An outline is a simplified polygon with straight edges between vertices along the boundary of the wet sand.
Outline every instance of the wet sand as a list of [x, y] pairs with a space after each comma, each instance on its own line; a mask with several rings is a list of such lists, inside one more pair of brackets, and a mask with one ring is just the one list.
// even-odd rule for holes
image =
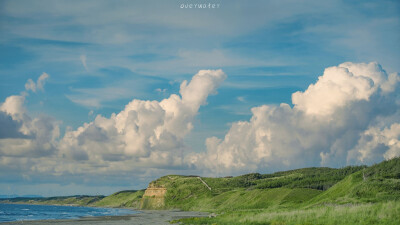
[[159, 225], [170, 224], [169, 221], [182, 218], [197, 217], [205, 217], [209, 215], [209, 213], [199, 212], [195, 212], [163, 210], [162, 211], [154, 210], [147, 210], [143, 211], [139, 211], [139, 213], [130, 215], [122, 216], [114, 216], [94, 217], [90, 217], [78, 219], [66, 220], [52, 220], [30, 221], [21, 221], [4, 223], [0, 223], [2, 225], [14, 225], [18, 224], [35, 225], [48, 225], [52, 224], [61, 225], [122, 225]]

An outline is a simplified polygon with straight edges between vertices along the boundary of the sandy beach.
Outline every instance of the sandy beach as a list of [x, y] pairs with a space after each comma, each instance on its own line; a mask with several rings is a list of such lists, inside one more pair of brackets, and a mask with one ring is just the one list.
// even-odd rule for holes
[[18, 224], [35, 225], [49, 224], [66, 225], [149, 225], [147, 224], [155, 225], [159, 225], [170, 224], [169, 221], [182, 218], [195, 217], [203, 217], [208, 216], [208, 213], [200, 212], [196, 212], [165, 210], [147, 210], [143, 211], [139, 211], [140, 213], [130, 215], [122, 216], [114, 216], [94, 217], [77, 219], [69, 220], [51, 220], [29, 221], [20, 221], [14, 222], [0, 223], [2, 225], [14, 225]]

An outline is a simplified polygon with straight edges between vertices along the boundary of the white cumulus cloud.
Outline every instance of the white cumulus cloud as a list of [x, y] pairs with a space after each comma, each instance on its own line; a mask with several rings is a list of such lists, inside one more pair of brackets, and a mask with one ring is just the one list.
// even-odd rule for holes
[[206, 99], [208, 95], [215, 93], [217, 88], [226, 76], [222, 70], [201, 70], [194, 76], [190, 82], [184, 81], [180, 87], [180, 95], [173, 94], [168, 98], [161, 101], [147, 101], [134, 99], [125, 106], [124, 110], [108, 118], [98, 115], [93, 122], [87, 123], [75, 130], [67, 131], [64, 137], [60, 142], [59, 147], [61, 156], [73, 160], [88, 161], [116, 161], [131, 160], [151, 166], [158, 164], [166, 166], [182, 165], [183, 138], [192, 130], [193, 126], [192, 122], [200, 106], [206, 103]]
[[400, 155], [398, 122], [400, 122], [399, 77], [397, 73], [387, 74], [378, 63], [353, 63], [347, 62], [334, 67], [327, 68], [315, 84], [311, 84], [304, 92], [297, 92], [292, 95], [293, 108], [287, 104], [282, 104], [278, 106], [266, 105], [252, 108], [252, 116], [250, 121], [241, 121], [233, 123], [230, 129], [223, 139], [212, 137], [207, 139], [206, 144], [207, 152], [191, 154], [186, 157], [186, 161], [198, 168], [218, 175], [260, 171], [323, 165], [332, 166], [341, 166], [351, 163], [367, 163], [374, 162]]
[[[59, 122], [52, 118], [44, 115], [33, 118], [30, 116], [24, 106], [26, 96], [23, 94], [21, 95], [15, 95], [7, 97], [3, 103], [0, 103], [0, 115], [4, 115], [0, 119], [1, 126], [9, 129], [8, 134], [0, 136], [0, 158], [5, 157], [10, 157], [14, 156], [19, 157], [37, 157], [50, 156], [56, 151], [57, 139], [59, 136]], [[43, 90], [45, 80], [49, 77], [46, 73], [43, 73], [34, 84], [31, 79], [28, 80], [29, 88], [25, 89], [34, 91], [39, 90]]]
[[183, 160], [185, 147], [182, 140], [193, 128], [193, 121], [201, 105], [206, 104], [207, 95], [215, 94], [218, 87], [226, 77], [225, 73], [221, 70], [202, 70], [193, 76], [190, 82], [185, 81], [181, 83], [180, 95], [174, 94], [161, 101], [148, 101], [133, 99], [121, 112], [112, 114], [109, 118], [97, 115], [93, 122], [85, 123], [76, 129], [67, 128], [64, 136], [60, 139], [58, 122], [49, 117], [43, 116], [32, 118], [24, 107], [24, 102], [27, 95], [10, 96], [0, 106], [0, 123], [12, 129], [12, 133], [3, 133], [6, 131], [0, 128], [0, 171], [11, 171], [17, 176], [22, 176], [27, 179], [34, 179], [39, 176], [44, 179], [57, 179], [62, 175], [68, 179], [77, 179], [82, 183], [81, 176], [88, 174], [92, 175], [86, 179], [117, 179], [130, 176], [134, 170], [136, 177], [158, 176], [165, 172], [187, 167]]
[[[80, 177], [90, 173], [92, 178], [106, 176], [110, 179], [117, 175], [129, 175], [135, 171], [145, 176], [159, 176], [174, 170], [179, 173], [202, 173], [215, 176], [279, 170], [320, 165], [337, 167], [357, 163], [372, 163], [400, 155], [400, 97], [399, 76], [396, 72], [388, 75], [378, 63], [343, 63], [338, 66], [327, 68], [315, 83], [310, 85], [305, 91], [292, 94], [292, 105], [283, 103], [279, 105], [262, 105], [251, 109], [252, 116], [249, 121], [238, 121], [233, 123], [224, 138], [211, 137], [206, 140], [206, 150], [200, 153], [188, 152], [188, 148], [184, 143], [184, 138], [192, 131], [194, 119], [201, 105], [206, 104], [207, 96], [214, 94], [227, 75], [221, 70], [201, 70], [188, 81], [181, 82], [179, 94], [173, 94], [160, 101], [149, 101], [134, 99], [125, 106], [123, 110], [108, 117], [97, 115], [93, 121], [85, 123], [76, 129], [68, 128], [61, 139], [59, 133], [58, 122], [51, 118], [44, 116], [32, 118], [24, 107], [25, 95], [9, 96], [0, 106], [0, 122], [6, 129], [0, 128], [0, 170], [16, 171], [31, 178], [40, 175]], [[36, 89], [44, 84], [38, 81], [35, 85]]]

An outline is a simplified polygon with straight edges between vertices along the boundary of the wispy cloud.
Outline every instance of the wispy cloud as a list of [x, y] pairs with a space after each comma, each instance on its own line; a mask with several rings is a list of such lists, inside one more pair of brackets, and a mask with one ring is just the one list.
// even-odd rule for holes
[[135, 90], [131, 90], [125, 87], [119, 87], [115, 86], [113, 87], [94, 88], [74, 89], [70, 90], [75, 94], [66, 95], [67, 98], [76, 103], [88, 107], [93, 107], [97, 108], [101, 107], [103, 103], [108, 102], [115, 100], [122, 99], [126, 99], [131, 97], [135, 95]]
[[244, 96], [239, 96], [238, 95], [237, 100], [241, 102], [245, 102], [246, 101]]
[[77, 104], [90, 108], [99, 108], [102, 106], [101, 101], [99, 98], [81, 97], [83, 96], [75, 95], [66, 95], [67, 98], [71, 101]]
[[44, 86], [46, 81], [50, 76], [46, 73], [42, 73], [37, 80], [36, 84], [32, 79], [28, 79], [27, 83], [25, 85], [25, 89], [28, 91], [36, 92], [38, 90], [44, 91]]
[[93, 107], [100, 108], [106, 104], [114, 102], [118, 100], [123, 100], [128, 101], [133, 98], [143, 98], [143, 96], [150, 96], [149, 93], [155, 95], [152, 97], [156, 97], [154, 90], [159, 89], [162, 93], [166, 86], [170, 87], [171, 86], [166, 79], [156, 77], [139, 75], [125, 69], [117, 68], [113, 68], [109, 69], [105, 69], [99, 73], [98, 78], [92, 78], [94, 79], [98, 79], [96, 87], [80, 88], [74, 88], [72, 87], [69, 89], [70, 93], [65, 95], [70, 101], [89, 108]]
[[87, 58], [86, 55], [81, 55], [80, 58], [81, 61], [83, 66], [84, 66], [85, 70], [88, 71], [88, 68], [86, 62]]

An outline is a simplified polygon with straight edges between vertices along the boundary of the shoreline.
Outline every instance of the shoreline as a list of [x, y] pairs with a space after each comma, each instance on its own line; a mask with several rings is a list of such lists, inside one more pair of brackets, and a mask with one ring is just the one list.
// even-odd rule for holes
[[19, 221], [8, 222], [0, 223], [0, 225], [14, 225], [21, 224], [34, 225], [49, 224], [68, 225], [72, 225], [76, 224], [81, 225], [99, 225], [103, 224], [116, 225], [147, 225], [145, 224], [159, 225], [170, 224], [169, 221], [183, 218], [198, 217], [206, 217], [210, 214], [206, 212], [183, 211], [177, 210], [137, 210], [138, 213], [128, 215], [118, 216], [109, 216], [87, 217], [76, 219], [45, 220]]

